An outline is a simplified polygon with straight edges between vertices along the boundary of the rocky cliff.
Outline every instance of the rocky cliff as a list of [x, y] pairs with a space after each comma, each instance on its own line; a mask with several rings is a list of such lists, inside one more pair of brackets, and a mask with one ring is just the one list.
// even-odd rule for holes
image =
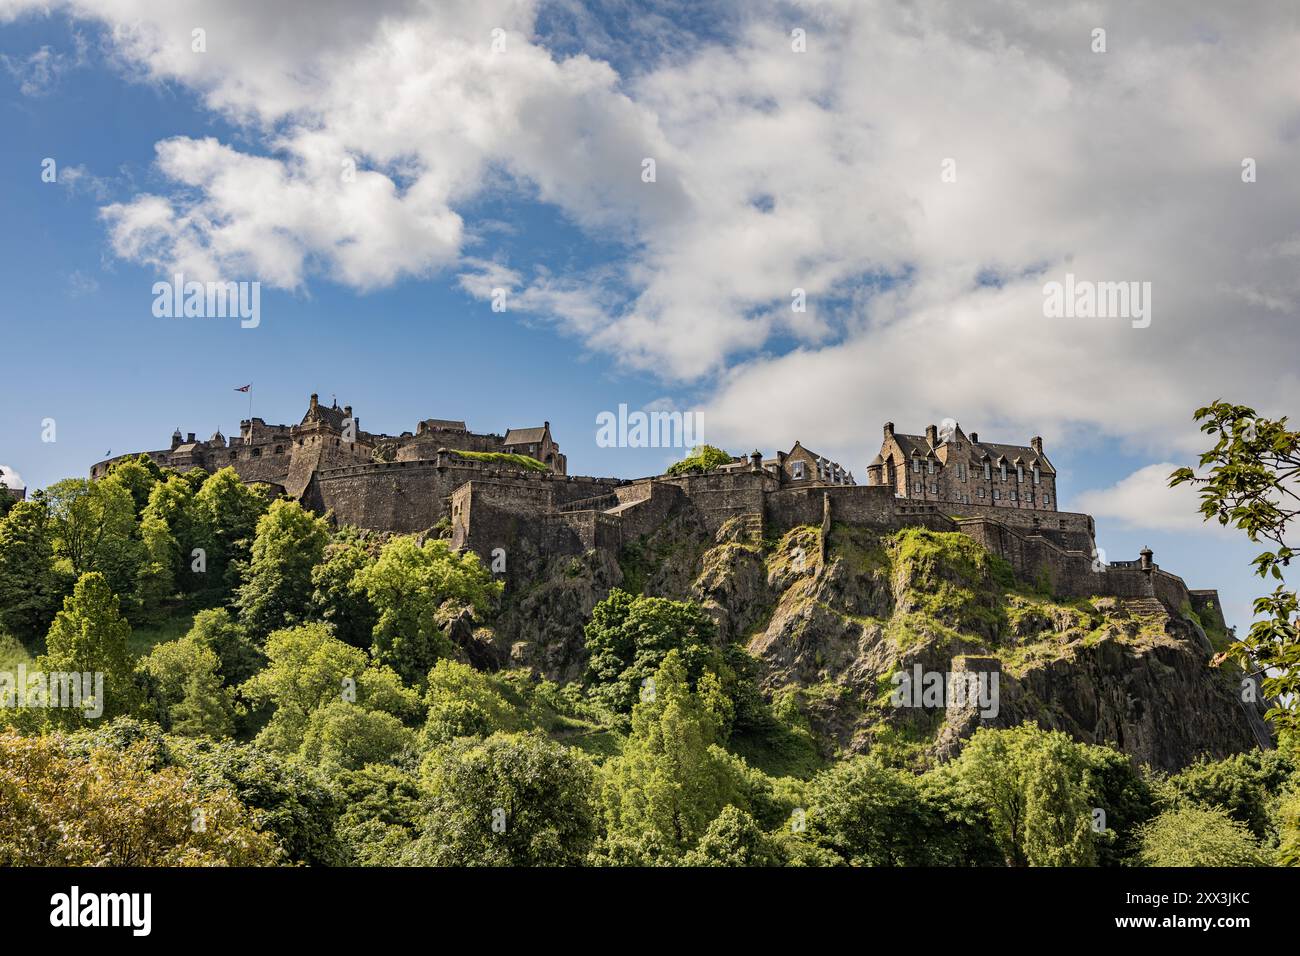
[[[711, 536], [687, 507], [614, 560], [595, 552], [579, 558], [545, 559], [537, 554], [513, 553], [505, 601], [494, 638], [502, 654], [555, 680], [580, 679], [585, 663], [582, 626], [611, 587], [701, 603], [718, 623], [719, 640], [741, 644], [757, 659], [762, 692], [796, 701], [826, 756], [888, 746], [940, 758], [951, 756], [979, 725], [1006, 727], [1030, 720], [1090, 743], [1108, 743], [1159, 769], [1178, 769], [1203, 754], [1218, 758], [1269, 743], [1260, 706], [1241, 703], [1239, 672], [1209, 667], [1215, 646], [1229, 638], [1216, 621], [1206, 630], [1190, 608], [1171, 609], [1152, 599], [1091, 598], [1063, 601], [1022, 579], [966, 535], [913, 529], [888, 533], [844, 525], [796, 527], [778, 538], [762, 538], [751, 524], [736, 519]], [[897, 707], [895, 673], [997, 675], [997, 710], [973, 705]]]

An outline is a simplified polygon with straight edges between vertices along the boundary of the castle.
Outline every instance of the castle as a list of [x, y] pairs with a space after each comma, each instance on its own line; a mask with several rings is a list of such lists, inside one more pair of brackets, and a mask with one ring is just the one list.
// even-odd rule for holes
[[[429, 418], [396, 437], [363, 431], [351, 407], [323, 406], [314, 393], [299, 425], [268, 425], [259, 417], [241, 422], [240, 435], [227, 441], [219, 432], [203, 443], [175, 432], [169, 449], [145, 453], [158, 464], [182, 470], [233, 467], [244, 481], [265, 483], [342, 524], [395, 533], [418, 533], [448, 527], [452, 543], [489, 561], [494, 553], [516, 549], [547, 557], [602, 551], [615, 556], [675, 519], [684, 519], [720, 539], [756, 541], [806, 524], [822, 527], [823, 550], [834, 522], [888, 530], [914, 526], [967, 534], [1007, 561], [1023, 579], [1048, 585], [1058, 597], [1111, 596], [1158, 599], [1176, 614], [1187, 607], [1222, 623], [1216, 591], [1190, 591], [1180, 578], [1159, 568], [1145, 549], [1137, 560], [1105, 564], [1096, 551], [1094, 522], [1090, 515], [1057, 510], [1056, 473], [1037, 436], [1024, 446], [985, 442], [953, 422], [927, 428], [924, 436], [898, 433], [886, 422], [882, 446], [867, 470], [867, 484], [858, 485], [850, 471], [798, 443], [766, 460], [759, 450], [704, 473], [624, 479], [572, 476], [548, 425], [508, 430], [504, 435], [472, 433], [463, 422]], [[102, 477], [121, 456], [94, 464], [90, 476]]]

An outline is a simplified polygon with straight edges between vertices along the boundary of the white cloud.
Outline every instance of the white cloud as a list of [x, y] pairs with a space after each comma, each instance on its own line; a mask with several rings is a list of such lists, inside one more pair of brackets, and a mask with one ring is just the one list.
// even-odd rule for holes
[[9, 488], [14, 490], [27, 487], [20, 474], [15, 470], [7, 465], [0, 464], [0, 480]]
[[1087, 491], [1078, 496], [1073, 509], [1091, 514], [1100, 519], [1112, 519], [1127, 529], [1172, 532], [1210, 531], [1214, 533], [1231, 534], [1232, 530], [1213, 522], [1203, 523], [1199, 512], [1200, 500], [1194, 488], [1185, 484], [1170, 488], [1168, 484], [1169, 475], [1179, 466], [1168, 461], [1143, 467], [1108, 488]]
[[[668, 380], [717, 386], [706, 407], [712, 439], [739, 447], [795, 435], [861, 472], [886, 417], [912, 432], [945, 416], [1005, 440], [1099, 433], [1169, 455], [1198, 447], [1190, 410], [1221, 394], [1271, 412], [1300, 401], [1293, 345], [1300, 276], [1294, 268], [1300, 207], [1300, 89], [1293, 81], [1300, 31], [1286, 0], [1257, 0], [1249, 13], [1209, 0], [1167, 8], [1116, 0], [1047, 5], [1029, 0], [843, 0], [790, 7], [761, 2], [727, 7], [729, 43], [639, 35], [635, 47], [662, 57], [622, 77], [567, 37], [555, 56], [536, 38], [537, 5], [521, 0], [228, 2], [217, 12], [195, 0], [70, 0], [53, 6], [108, 23], [118, 55], [140, 77], [198, 89], [209, 107], [242, 124], [260, 154], [208, 139], [177, 138], [158, 144], [158, 165], [171, 187], [103, 210], [115, 252], [128, 259], [299, 288], [319, 273], [363, 290], [451, 268], [474, 296], [509, 278], [511, 309], [536, 311], [588, 346]], [[490, 247], [491, 226], [464, 222], [472, 198], [502, 186], [551, 204], [596, 241], [627, 252], [596, 270], [551, 274], [537, 262], [501, 261]], [[1153, 324], [1137, 330], [1124, 320], [1046, 320], [1041, 287], [1068, 272], [1089, 280], [1152, 282]], [[592, 55], [618, 47], [590, 17], [572, 16], [573, 28], [592, 32]], [[0, 19], [46, 3], [0, 0]], [[791, 24], [808, 30], [807, 53], [791, 52]], [[1107, 29], [1108, 53], [1090, 51], [1094, 27]], [[790, 311], [792, 289], [807, 291], [808, 313]], [[1241, 182], [1241, 161], [1255, 159], [1259, 181]], [[191, 52], [194, 27], [206, 29], [207, 53]], [[357, 160], [356, 182], [340, 181], [340, 162]], [[641, 163], [656, 160], [657, 182], [641, 182]], [[941, 180], [942, 162], [956, 160], [957, 182]], [[492, 52], [491, 34], [505, 29], [505, 52]]]

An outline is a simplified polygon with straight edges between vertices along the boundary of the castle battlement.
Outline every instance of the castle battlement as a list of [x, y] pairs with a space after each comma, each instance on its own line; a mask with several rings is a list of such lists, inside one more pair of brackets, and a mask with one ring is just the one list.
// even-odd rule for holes
[[[1004, 559], [1027, 581], [1048, 581], [1059, 596], [1120, 595], [1158, 598], [1174, 610], [1215, 608], [1214, 591], [1189, 591], [1180, 578], [1156, 567], [1146, 551], [1138, 561], [1103, 565], [1096, 558], [1094, 521], [1089, 515], [1058, 510], [1054, 468], [1037, 437], [1024, 446], [983, 442], [954, 422], [921, 435], [900, 434], [887, 422], [880, 452], [868, 468], [866, 485], [857, 484], [851, 471], [797, 443], [768, 459], [758, 451], [708, 472], [627, 479], [571, 475], [546, 422], [540, 427], [507, 430], [504, 435], [472, 433], [460, 420], [424, 419], [411, 431], [395, 437], [361, 431], [350, 406], [322, 406], [314, 394], [299, 425], [269, 425], [256, 417], [241, 423], [241, 435], [228, 441], [218, 431], [205, 443], [175, 431], [170, 449], [146, 453], [161, 466], [182, 470], [233, 467], [245, 481], [271, 484], [337, 523], [386, 532], [420, 533], [449, 522], [453, 546], [489, 559], [495, 550], [521, 547], [545, 556], [581, 555], [594, 550], [614, 555], [677, 519], [712, 535], [737, 533], [757, 541], [802, 526], [820, 526], [824, 542], [836, 523], [889, 531], [915, 526], [967, 534]], [[546, 465], [546, 470], [528, 470], [475, 454], [523, 454]], [[92, 466], [91, 477], [104, 476], [119, 456]]]

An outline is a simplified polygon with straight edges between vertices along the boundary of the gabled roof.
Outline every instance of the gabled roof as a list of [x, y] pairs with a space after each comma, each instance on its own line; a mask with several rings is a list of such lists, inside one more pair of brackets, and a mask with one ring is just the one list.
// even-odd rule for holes
[[[993, 461], [1003, 457], [1010, 461], [1020, 458], [1029, 465], [1038, 464], [1042, 472], [1054, 474], [1054, 469], [1047, 457], [1036, 452], [1033, 447], [989, 442], [973, 442], [966, 435], [966, 440], [970, 442], [970, 454], [973, 461], [981, 460], [986, 454]], [[910, 458], [913, 454], [924, 457], [932, 451], [926, 436], [895, 433], [894, 438], [906, 456]]]
[[519, 429], [509, 429], [503, 441], [504, 446], [541, 443], [546, 433], [545, 426]]
[[338, 431], [342, 431], [349, 416], [344, 409], [340, 409], [335, 405], [329, 408], [318, 403], [314, 408], [310, 407], [299, 425], [304, 425], [316, 423], [323, 423]]

